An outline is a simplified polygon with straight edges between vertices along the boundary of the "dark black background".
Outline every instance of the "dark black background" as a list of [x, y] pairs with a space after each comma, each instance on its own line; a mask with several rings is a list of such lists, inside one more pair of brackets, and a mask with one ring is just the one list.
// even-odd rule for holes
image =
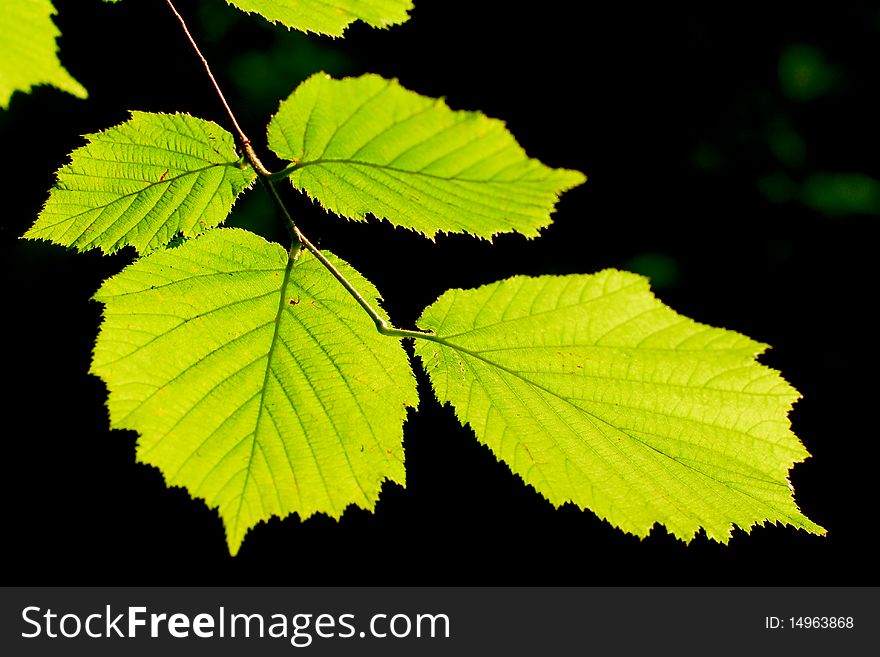
[[[874, 486], [877, 450], [873, 372], [877, 217], [865, 212], [831, 217], [796, 201], [773, 202], [760, 190], [764, 177], [782, 171], [796, 182], [822, 171], [859, 172], [878, 178], [880, 13], [869, 4], [707, 3], [697, 10], [661, 3], [540, 2], [417, 0], [411, 22], [384, 32], [354, 25], [345, 40], [304, 39], [211, 0], [178, 2], [260, 152], [267, 118], [303, 75], [324, 66], [337, 75], [374, 71], [427, 95], [446, 96], [453, 108], [478, 109], [505, 120], [529, 154], [555, 166], [581, 169], [591, 180], [563, 197], [553, 226], [537, 242], [506, 236], [491, 244], [457, 236], [430, 241], [378, 222], [354, 224], [326, 216], [291, 192], [286, 196], [307, 235], [349, 261], [378, 285], [395, 324], [406, 327], [447, 287], [471, 287], [516, 273], [570, 273], [636, 265], [643, 254], [662, 254], [678, 274], [658, 284], [661, 299], [699, 321], [734, 329], [775, 346], [762, 360], [781, 371], [805, 396], [790, 417], [813, 458], [793, 468], [792, 478], [802, 510], [830, 531], [825, 539], [777, 526], [736, 533], [729, 547], [699, 537], [686, 547], [659, 528], [641, 541], [571, 507], [555, 510], [464, 430], [420, 382], [421, 407], [405, 424], [408, 488], [386, 484], [375, 514], [349, 508], [340, 523], [324, 517], [275, 519], [252, 530], [236, 559], [228, 557], [219, 517], [181, 489], [167, 489], [158, 470], [134, 463], [135, 434], [108, 430], [102, 382], [86, 374], [100, 309], [90, 298], [102, 280], [132, 260], [131, 251], [108, 257], [17, 240], [37, 215], [58, 168], [86, 134], [123, 122], [127, 110], [184, 111], [228, 125], [219, 105], [163, 0], [131, 0], [111, 7], [95, 0], [57, 0], [62, 62], [91, 93], [85, 102], [49, 88], [15, 96], [9, 111], [0, 113], [0, 138], [4, 144], [2, 226], [4, 384], [2, 436], [5, 579], [24, 584], [876, 584]], [[782, 91], [776, 66], [786, 49], [801, 42], [819, 49], [839, 74], [831, 92], [809, 101], [790, 100]], [[807, 144], [803, 162], [780, 162], [767, 137], [779, 120], [793, 127]], [[269, 209], [256, 189], [231, 220], [278, 239]]]

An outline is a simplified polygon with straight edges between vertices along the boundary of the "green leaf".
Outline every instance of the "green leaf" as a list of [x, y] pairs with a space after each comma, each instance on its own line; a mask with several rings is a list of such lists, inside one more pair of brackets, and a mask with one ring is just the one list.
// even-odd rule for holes
[[51, 18], [56, 12], [50, 0], [4, 0], [0, 5], [0, 108], [7, 108], [14, 91], [28, 92], [32, 87], [44, 84], [51, 85], [80, 98], [87, 98], [87, 92], [61, 65], [56, 54], [56, 38], [60, 33]]
[[586, 180], [580, 172], [550, 168], [528, 157], [502, 123], [476, 112], [452, 111], [443, 101], [427, 98], [402, 88], [398, 82], [373, 75], [335, 80], [322, 73], [309, 78], [283, 103], [269, 125], [269, 146], [281, 157], [296, 163], [290, 174], [293, 185], [321, 202], [329, 210], [354, 220], [364, 220], [367, 213], [432, 237], [439, 232], [464, 232], [489, 239], [497, 233], [518, 232], [533, 237], [552, 222], [550, 217], [560, 193]]
[[227, 217], [237, 196], [254, 182], [256, 174], [237, 156], [232, 135], [213, 123], [184, 114], [157, 114], [133, 112], [131, 120], [103, 132], [86, 136], [90, 143], [71, 153], [71, 162], [60, 169], [57, 182], [39, 218], [24, 237], [45, 240], [83, 250], [95, 248], [112, 253], [128, 244], [143, 252], [164, 246], [178, 234], [189, 238], [217, 225]]
[[278, 22], [288, 27], [307, 32], [312, 32], [339, 37], [351, 23], [361, 20], [373, 27], [383, 28], [408, 21], [408, 13], [412, 8], [412, 0], [227, 0], [228, 4], [235, 6], [245, 11], [259, 14], [271, 22]]
[[[182, 486], [218, 510], [224, 522], [230, 551], [235, 554], [249, 528], [272, 517], [297, 513], [304, 519], [320, 511], [338, 519], [350, 504], [373, 510], [383, 479], [405, 484], [402, 422], [417, 396], [408, 360], [398, 340], [379, 335], [369, 317], [315, 258], [304, 251], [291, 266], [284, 248], [240, 229], [221, 229], [141, 259], [105, 283], [94, 297], [106, 306], [91, 370], [108, 384], [111, 426], [139, 431], [138, 460], [159, 467], [170, 486]], [[343, 261], [327, 255], [370, 299], [379, 296], [374, 287]]]
[[451, 403], [460, 421], [473, 427], [478, 439], [554, 505], [572, 502], [630, 533], [645, 537], [655, 523], [662, 523], [677, 537], [688, 542], [701, 527], [711, 539], [728, 542], [733, 524], [745, 530], [768, 521], [789, 524], [818, 534], [825, 531], [801, 514], [793, 500], [787, 471], [809, 455], [791, 431], [787, 414], [799, 394], [776, 373], [753, 359], [767, 347], [734, 332], [705, 326], [676, 314], [652, 295], [644, 277], [608, 269], [594, 275], [516, 277], [473, 290], [449, 290], [423, 312], [419, 327], [436, 332], [439, 341], [417, 341], [415, 347], [441, 401]]

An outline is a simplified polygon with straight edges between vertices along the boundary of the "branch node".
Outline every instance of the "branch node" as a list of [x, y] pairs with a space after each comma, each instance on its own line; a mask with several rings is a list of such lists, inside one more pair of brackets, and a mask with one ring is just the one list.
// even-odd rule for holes
[[273, 181], [285, 177], [298, 167], [299, 163], [295, 162], [280, 172], [272, 173], [263, 165], [252, 146], [250, 141], [241, 128], [216, 79], [213, 74], [209, 64], [189, 30], [185, 21], [171, 0], [165, 1], [178, 20], [191, 46], [199, 58], [215, 90], [233, 125], [244, 156], [251, 165], [264, 185], [284, 219], [292, 241], [289, 257], [291, 262], [296, 259], [304, 248], [314, 255], [321, 263], [339, 282], [373, 320], [380, 334], [397, 337], [428, 337], [432, 334], [416, 331], [410, 331], [397, 329], [390, 325], [367, 300], [323, 254], [319, 249], [312, 244], [298, 228], [282, 200]]

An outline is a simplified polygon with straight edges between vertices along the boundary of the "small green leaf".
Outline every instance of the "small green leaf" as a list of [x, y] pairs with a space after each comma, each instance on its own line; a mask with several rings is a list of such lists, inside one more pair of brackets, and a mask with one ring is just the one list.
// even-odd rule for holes
[[408, 13], [412, 8], [412, 0], [227, 0], [227, 3], [247, 12], [257, 13], [270, 21], [303, 31], [339, 37], [351, 23], [360, 20], [373, 27], [383, 28], [408, 21]]
[[464, 232], [489, 239], [497, 233], [517, 232], [533, 238], [552, 221], [550, 216], [561, 193], [585, 181], [584, 175], [576, 171], [552, 169], [527, 156], [501, 121], [473, 112], [451, 110], [443, 101], [428, 98], [402, 88], [397, 82], [372, 75], [336, 80], [318, 73], [300, 85], [282, 105], [269, 126], [269, 145], [279, 156], [295, 163], [290, 176], [293, 184], [334, 212], [354, 220], [364, 220], [367, 213], [432, 237], [439, 232]]
[[197, 235], [217, 225], [227, 217], [237, 196], [255, 181], [255, 174], [249, 165], [244, 166], [236, 153], [232, 135], [213, 123], [184, 114], [157, 114], [133, 112], [131, 120], [103, 132], [86, 136], [90, 143], [71, 153], [71, 162], [60, 169], [58, 179], [40, 216], [24, 237], [45, 240], [83, 250], [98, 248], [110, 254], [129, 244], [142, 253], [164, 246], [179, 233], [187, 237]]
[[7, 108], [14, 91], [28, 92], [32, 87], [44, 84], [51, 85], [80, 98], [87, 98], [87, 92], [61, 65], [56, 54], [56, 38], [60, 33], [52, 20], [55, 10], [50, 0], [4, 0], [0, 5], [0, 108]]
[[[135, 262], [103, 285], [95, 298], [106, 306], [91, 369], [108, 384], [111, 426], [139, 431], [138, 460], [159, 467], [169, 485], [182, 486], [217, 509], [224, 522], [230, 551], [236, 553], [248, 529], [261, 521], [297, 513], [304, 519], [320, 511], [338, 519], [350, 504], [373, 510], [384, 479], [405, 484], [402, 426], [407, 407], [417, 403], [413, 374], [399, 341], [380, 335], [369, 317], [315, 258], [304, 251], [292, 264], [283, 248], [240, 229], [219, 229], [167, 251], [159, 251]], [[374, 287], [343, 261], [328, 254], [329, 259], [371, 299], [379, 297]]]
[[809, 455], [790, 429], [787, 413], [799, 394], [774, 371], [754, 361], [766, 347], [732, 331], [705, 326], [677, 314], [654, 298], [643, 276], [608, 269], [595, 275], [516, 277], [476, 289], [447, 291], [423, 313], [418, 326], [437, 333], [437, 341], [417, 341], [415, 347], [441, 401], [451, 403], [460, 421], [473, 427], [478, 439], [554, 505], [572, 502], [630, 533], [645, 537], [656, 522], [665, 525], [673, 535], [688, 542], [702, 527], [711, 539], [727, 543], [734, 525], [745, 530], [768, 521], [789, 524], [814, 533], [825, 532], [797, 509], [788, 480], [789, 468]]

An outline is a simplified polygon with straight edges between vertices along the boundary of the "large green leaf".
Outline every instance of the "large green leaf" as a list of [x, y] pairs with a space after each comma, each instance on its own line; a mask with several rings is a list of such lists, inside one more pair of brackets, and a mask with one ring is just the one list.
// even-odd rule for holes
[[412, 6], [412, 0], [227, 0], [228, 3], [245, 11], [260, 14], [269, 21], [277, 22], [302, 31], [341, 37], [347, 26], [355, 21], [360, 20], [374, 27], [382, 28], [405, 22], [409, 18], [408, 13]]
[[[169, 485], [182, 486], [218, 510], [225, 524], [230, 552], [236, 553], [248, 529], [263, 520], [296, 512], [302, 519], [320, 511], [338, 519], [349, 504], [373, 509], [384, 479], [405, 483], [402, 425], [408, 407], [417, 402], [412, 371], [399, 341], [378, 334], [372, 321], [323, 266], [305, 251], [291, 264], [283, 248], [239, 229], [218, 229], [173, 249], [156, 252], [139, 260], [103, 285], [95, 297], [106, 306], [91, 370], [108, 384], [111, 426], [139, 431], [138, 460], [159, 467]], [[371, 299], [379, 296], [374, 287], [348, 265], [331, 255], [331, 261]]]
[[45, 240], [83, 250], [98, 248], [109, 253], [131, 244], [141, 253], [166, 245], [177, 235], [193, 236], [217, 225], [227, 217], [237, 196], [255, 180], [254, 170], [237, 156], [232, 135], [213, 123], [184, 114], [157, 114], [133, 112], [131, 120], [103, 132], [86, 136], [90, 143], [71, 153], [71, 162], [60, 169], [57, 182], [34, 226], [24, 236], [28, 238]]
[[282, 105], [269, 126], [269, 145], [279, 156], [296, 164], [290, 175], [293, 184], [339, 215], [362, 221], [367, 213], [432, 237], [439, 232], [464, 232], [487, 238], [503, 232], [518, 232], [532, 237], [552, 222], [550, 217], [560, 193], [585, 181], [584, 175], [575, 171], [549, 168], [535, 159], [529, 159], [502, 122], [476, 112], [452, 111], [443, 101], [428, 98], [402, 88], [398, 82], [372, 75], [336, 80], [318, 73], [300, 85]]
[[449, 290], [424, 311], [418, 325], [437, 334], [439, 342], [417, 340], [416, 347], [440, 400], [452, 404], [459, 419], [473, 428], [479, 440], [556, 506], [570, 501], [632, 534], [646, 536], [656, 522], [664, 524], [673, 535], [687, 541], [702, 527], [710, 538], [727, 543], [733, 524], [743, 529], [768, 521], [785, 523], [816, 533], [824, 531], [798, 511], [787, 476], [790, 467], [809, 455], [790, 429], [787, 413], [799, 394], [775, 372], [753, 359], [766, 347], [734, 332], [705, 326], [677, 314], [652, 296], [645, 278], [609, 269], [594, 275], [517, 277], [471, 290]]
[[0, 4], [0, 108], [7, 108], [12, 94], [16, 91], [28, 92], [34, 86], [45, 84], [51, 85], [81, 98], [87, 97], [87, 92], [61, 65], [56, 54], [56, 38], [60, 33], [51, 18], [55, 11], [50, 0], [3, 0]]

